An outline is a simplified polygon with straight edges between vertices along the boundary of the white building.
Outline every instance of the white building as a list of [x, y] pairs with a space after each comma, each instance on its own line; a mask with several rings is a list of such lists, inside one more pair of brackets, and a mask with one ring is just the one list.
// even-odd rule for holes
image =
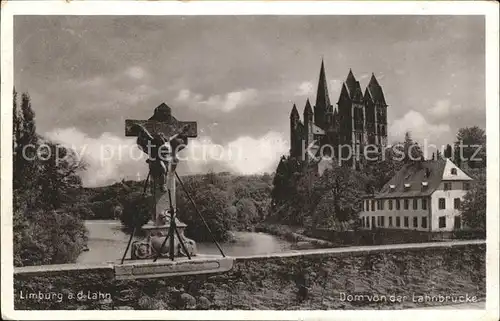
[[431, 160], [407, 164], [376, 194], [364, 199], [363, 210], [360, 214], [361, 226], [366, 229], [378, 228], [407, 229], [432, 232], [449, 231], [462, 227], [459, 208], [464, 196], [471, 185], [472, 179], [452, 162], [448, 158], [438, 160]]

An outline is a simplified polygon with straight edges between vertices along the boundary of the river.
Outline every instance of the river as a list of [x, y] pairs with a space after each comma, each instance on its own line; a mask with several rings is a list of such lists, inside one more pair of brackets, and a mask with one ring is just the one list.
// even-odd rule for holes
[[[88, 245], [89, 251], [81, 253], [77, 261], [79, 263], [99, 263], [119, 260], [125, 250], [129, 236], [121, 231], [121, 222], [112, 220], [88, 220], [84, 222], [89, 232], [89, 236]], [[254, 255], [284, 252], [292, 248], [292, 243], [269, 234], [256, 232], [238, 232], [233, 232], [235, 237], [234, 241], [220, 244], [225, 254], [229, 256], [239, 256]], [[197, 243], [197, 249], [199, 254], [221, 254], [214, 243]]]

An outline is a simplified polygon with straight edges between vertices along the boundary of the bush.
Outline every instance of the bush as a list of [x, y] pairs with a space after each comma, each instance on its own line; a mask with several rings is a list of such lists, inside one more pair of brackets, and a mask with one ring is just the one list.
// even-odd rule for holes
[[19, 225], [23, 227], [18, 229], [17, 238], [17, 248], [14, 254], [14, 261], [16, 266], [20, 266], [50, 264], [74, 263], [86, 244], [87, 240], [87, 231], [83, 223], [75, 212], [70, 209], [69, 210], [45, 211], [30, 212], [30, 220], [20, 220]]
[[[235, 225], [236, 210], [232, 203], [230, 195], [228, 193], [213, 185], [209, 185], [202, 189], [198, 190], [195, 194], [191, 195], [198, 209], [206, 221], [212, 232], [217, 240], [226, 240], [228, 237], [228, 233]], [[198, 242], [211, 241], [211, 237], [206, 227], [199, 218], [191, 203], [186, 198], [184, 194], [178, 200], [178, 215], [180, 220], [187, 224], [186, 232], [186, 236]]]
[[123, 202], [122, 207], [121, 215], [120, 219], [123, 225], [128, 229], [139, 228], [148, 222], [152, 215], [153, 205], [153, 200], [150, 194], [145, 195], [139, 192], [134, 192], [124, 197], [122, 201]]

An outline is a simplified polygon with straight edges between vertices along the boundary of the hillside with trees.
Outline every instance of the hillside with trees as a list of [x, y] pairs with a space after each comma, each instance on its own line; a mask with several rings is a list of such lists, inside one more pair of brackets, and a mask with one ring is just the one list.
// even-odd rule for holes
[[[193, 199], [198, 209], [205, 219], [217, 240], [227, 240], [230, 236], [229, 231], [250, 229], [257, 223], [265, 219], [270, 200], [271, 184], [272, 179], [269, 174], [249, 176], [240, 176], [227, 173], [208, 173], [201, 175], [190, 175], [181, 177], [186, 188]], [[151, 215], [153, 201], [147, 188], [144, 194], [144, 181], [123, 181], [109, 186], [92, 188], [84, 188], [79, 198], [78, 202], [87, 214], [86, 219], [120, 219], [126, 227], [141, 226], [146, 223]], [[178, 185], [176, 193], [179, 219], [188, 225], [186, 235], [196, 241], [206, 241], [211, 240], [210, 236], [183, 189]]]

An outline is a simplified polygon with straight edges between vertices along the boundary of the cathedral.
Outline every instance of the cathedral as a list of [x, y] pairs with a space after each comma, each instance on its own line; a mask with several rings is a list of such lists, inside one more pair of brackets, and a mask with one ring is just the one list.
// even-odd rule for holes
[[324, 62], [322, 60], [315, 104], [313, 108], [308, 98], [305, 106], [302, 121], [294, 103], [290, 116], [290, 140], [291, 144], [290, 156], [294, 158], [302, 158], [308, 162], [310, 158], [306, 151], [308, 147], [317, 156], [326, 155], [338, 158], [342, 155], [342, 159], [349, 167], [358, 168], [362, 162], [363, 147], [369, 144], [382, 147], [387, 145], [387, 106], [382, 88], [373, 73], [363, 95], [362, 88], [350, 69], [346, 79], [343, 83], [339, 97], [335, 107], [331, 104], [325, 72]]

